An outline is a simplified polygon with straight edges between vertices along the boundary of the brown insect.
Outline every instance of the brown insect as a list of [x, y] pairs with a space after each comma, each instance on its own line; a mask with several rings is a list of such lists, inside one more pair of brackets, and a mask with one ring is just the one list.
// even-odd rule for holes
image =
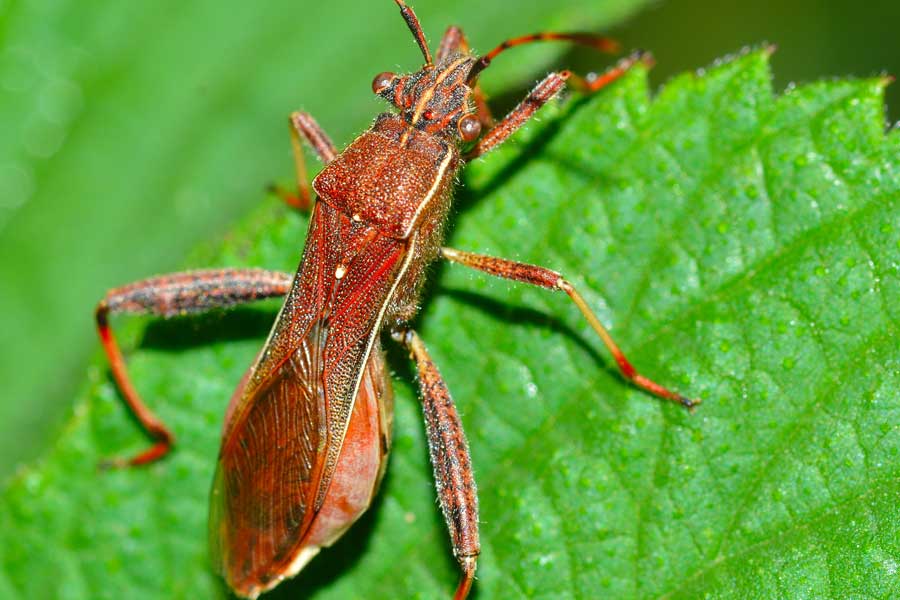
[[[567, 293], [614, 356], [623, 376], [641, 389], [691, 408], [697, 403], [638, 374], [572, 284], [547, 268], [441, 247], [455, 179], [464, 162], [485, 154], [504, 141], [570, 81], [586, 91], [595, 91], [622, 75], [643, 54], [634, 54], [601, 76], [587, 81], [566, 71], [548, 74], [508, 116], [495, 124], [476, 81], [497, 55], [511, 47], [540, 40], [566, 40], [612, 51], [613, 41], [589, 34], [541, 33], [507, 40], [482, 57], [472, 54], [460, 28], [449, 27], [433, 61], [415, 13], [401, 0], [395, 0], [426, 61], [422, 69], [407, 75], [380, 73], [372, 83], [373, 91], [396, 108], [377, 117], [373, 125], [340, 153], [312, 118], [302, 111], [290, 115], [291, 135], [298, 178], [298, 194], [285, 196], [292, 205], [312, 210], [303, 258], [295, 275], [258, 269], [205, 270], [155, 277], [110, 291], [97, 307], [96, 318], [102, 342], [125, 401], [156, 443], [132, 459], [111, 461], [112, 466], [141, 465], [163, 457], [174, 445], [171, 432], [143, 403], [127, 377], [124, 362], [107, 322], [110, 313], [149, 313], [165, 317], [235, 305], [273, 296], [286, 296], [268, 340], [237, 387], [226, 413], [210, 503], [209, 536], [214, 566], [237, 594], [252, 599], [298, 573], [321, 548], [333, 544], [368, 507], [384, 473], [391, 439], [392, 392], [381, 348], [382, 330], [409, 350], [416, 363], [437, 492], [462, 575], [454, 598], [465, 599], [473, 581], [479, 549], [477, 496], [466, 438], [447, 387], [418, 334], [407, 325], [416, 314], [426, 266], [439, 257], [494, 275]], [[313, 205], [300, 139], [306, 140], [326, 166], [311, 184], [319, 199]]]

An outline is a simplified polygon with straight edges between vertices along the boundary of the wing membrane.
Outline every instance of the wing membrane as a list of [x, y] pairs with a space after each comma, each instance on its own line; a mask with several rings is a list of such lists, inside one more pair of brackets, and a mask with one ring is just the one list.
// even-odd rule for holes
[[290, 557], [295, 542], [301, 538], [311, 512], [309, 507], [323, 463], [318, 458], [320, 444], [324, 442], [324, 403], [318, 401], [313, 387], [315, 362], [308, 342], [304, 341], [298, 351], [271, 376], [259, 393], [228, 451], [220, 457], [213, 492], [211, 518], [213, 542], [220, 565], [231, 574], [240, 573], [245, 578], [253, 578], [261, 566], [282, 562]]

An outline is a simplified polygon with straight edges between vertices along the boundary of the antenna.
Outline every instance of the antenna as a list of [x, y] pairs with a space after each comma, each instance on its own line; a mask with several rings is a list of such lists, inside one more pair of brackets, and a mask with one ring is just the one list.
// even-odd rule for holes
[[425, 59], [426, 66], [432, 66], [433, 62], [425, 37], [418, 19], [415, 14], [412, 8], [406, 5], [403, 0], [395, 0], [401, 11], [403, 17], [414, 36], [419, 47]]

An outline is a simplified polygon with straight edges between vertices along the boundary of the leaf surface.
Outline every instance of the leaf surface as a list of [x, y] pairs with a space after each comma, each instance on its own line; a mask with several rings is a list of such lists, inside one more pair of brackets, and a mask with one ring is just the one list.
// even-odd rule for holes
[[[539, 121], [494, 154], [467, 167], [450, 242], [455, 247], [538, 263], [559, 270], [577, 285], [636, 365], [647, 375], [705, 401], [693, 414], [651, 398], [623, 383], [601, 345], [565, 296], [489, 278], [457, 266], [436, 266], [418, 327], [450, 386], [467, 426], [480, 491], [483, 550], [476, 587], [480, 598], [892, 597], [900, 594], [900, 467], [900, 353], [896, 331], [900, 314], [900, 168], [898, 135], [883, 133], [883, 80], [830, 81], [772, 94], [767, 52], [757, 51], [724, 62], [703, 75], [681, 75], [652, 100], [642, 68], [596, 96], [545, 108]], [[277, 307], [268, 305], [188, 321], [117, 320], [135, 384], [180, 437], [177, 453], [150, 468], [98, 474], [98, 459], [135, 450], [147, 443], [122, 406], [102, 360], [95, 360], [73, 418], [41, 462], [18, 476], [0, 497], [0, 590], [9, 598], [216, 598], [226, 593], [206, 565], [206, 502], [224, 404], [265, 335]], [[391, 351], [397, 394], [395, 444], [385, 487], [370, 511], [343, 539], [270, 597], [363, 598], [448, 597], [457, 577], [436, 505], [418, 407], [405, 355]], [[298, 257], [306, 218], [266, 205], [219, 245], [196, 252], [190, 265], [252, 265], [291, 269]]]

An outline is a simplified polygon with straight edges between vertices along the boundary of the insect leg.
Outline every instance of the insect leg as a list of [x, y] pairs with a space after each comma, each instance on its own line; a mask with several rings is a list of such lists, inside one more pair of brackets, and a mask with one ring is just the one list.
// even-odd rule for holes
[[312, 193], [305, 161], [301, 136], [311, 146], [321, 161], [326, 165], [332, 161], [336, 155], [337, 151], [332, 141], [311, 115], [305, 112], [298, 111], [291, 114], [289, 118], [290, 133], [297, 181], [297, 193], [295, 194], [283, 189], [276, 185], [271, 186], [271, 191], [280, 196], [288, 205], [303, 211], [308, 211], [312, 205]]
[[554, 97], [563, 87], [566, 81], [572, 75], [568, 70], [557, 73], [551, 73], [540, 82], [534, 88], [514, 109], [485, 134], [465, 156], [465, 160], [470, 160], [487, 153], [507, 139], [534, 115], [536, 111]]
[[560, 91], [567, 81], [582, 92], [593, 93], [606, 86], [622, 76], [636, 63], [652, 64], [652, 57], [648, 52], [638, 51], [621, 60], [616, 66], [598, 76], [583, 77], [566, 70], [550, 74], [535, 87], [522, 102], [485, 134], [466, 155], [466, 160], [471, 160], [488, 152], [503, 142], [520, 128], [542, 106], [551, 99]]
[[601, 74], [592, 73], [585, 77], [572, 73], [568, 81], [569, 85], [584, 93], [593, 93], [610, 84], [624, 75], [631, 67], [640, 62], [649, 67], [655, 63], [651, 53], [642, 50], [638, 50], [620, 60], [617, 64]]
[[405, 346], [416, 363], [423, 406], [430, 455], [440, 504], [451, 538], [454, 554], [462, 570], [462, 577], [453, 600], [462, 600], [467, 596], [473, 580], [478, 556], [480, 552], [478, 525], [478, 505], [476, 488], [467, 441], [460, 420], [449, 391], [437, 367], [432, 360], [422, 340], [414, 330], [403, 329], [392, 331], [392, 337]]
[[441, 39], [436, 55], [436, 62], [440, 63], [447, 59], [452, 54], [455, 52], [467, 53], [470, 49], [466, 36], [460, 27], [451, 24], [445, 32]]
[[623, 377], [638, 387], [658, 397], [676, 402], [690, 409], [700, 403], [700, 399], [691, 399], [658, 384], [638, 373], [579, 293], [561, 274], [546, 268], [510, 260], [471, 253], [445, 247], [441, 249], [441, 255], [446, 259], [492, 275], [546, 288], [565, 292], [572, 300], [612, 354]]
[[[457, 26], [449, 26], [441, 39], [436, 58], [438, 65], [449, 56], [456, 52], [466, 54], [470, 52], [470, 47], [467, 39], [461, 28]], [[494, 125], [494, 119], [483, 92], [477, 82], [472, 91], [474, 100], [476, 107], [476, 115], [486, 130]]]
[[105, 462], [104, 466], [121, 467], [145, 464], [163, 457], [172, 447], [174, 438], [168, 428], [143, 402], [131, 382], [126, 369], [124, 359], [109, 324], [109, 315], [118, 313], [151, 314], [166, 317], [204, 312], [214, 308], [229, 307], [265, 298], [285, 295], [289, 290], [292, 279], [291, 274], [259, 269], [220, 269], [191, 271], [149, 278], [110, 290], [98, 304], [95, 313], [98, 332], [109, 361], [113, 375], [126, 403], [140, 423], [155, 441], [150, 448], [129, 459], [115, 459]]

